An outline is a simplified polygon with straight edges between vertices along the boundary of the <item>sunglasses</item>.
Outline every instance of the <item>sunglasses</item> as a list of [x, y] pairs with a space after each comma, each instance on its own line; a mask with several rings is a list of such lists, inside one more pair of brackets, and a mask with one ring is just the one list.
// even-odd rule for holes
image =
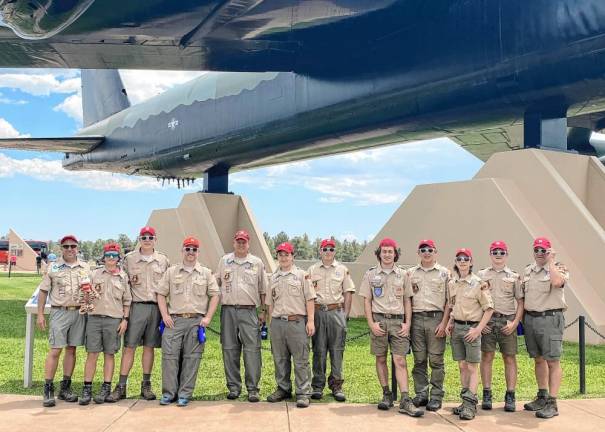
[[194, 247], [186, 247], [183, 249], [187, 252], [197, 252], [198, 250], [198, 248]]
[[496, 249], [496, 250], [491, 251], [491, 255], [494, 256], [506, 256], [507, 254], [507, 252], [503, 250]]
[[75, 249], [79, 246], [74, 244], [70, 244], [68, 245], [62, 245], [61, 247], [66, 250], [71, 249]]
[[154, 240], [155, 238], [156, 237], [151, 235], [147, 236], [143, 235], [145, 236], [141, 236], [140, 239], [144, 241], [150, 240]]
[[548, 251], [546, 249], [542, 248], [534, 248], [534, 253], [537, 254], [544, 254]]
[[432, 248], [423, 247], [418, 250], [422, 253], [433, 253], [434, 251], [434, 249]]
[[462, 256], [458, 256], [454, 259], [458, 262], [468, 262], [472, 259], [471, 258], [467, 256], [461, 255]]
[[328, 247], [322, 249], [323, 252], [329, 252], [327, 251], [334, 252], [335, 250], [335, 248], [326, 248]]
[[119, 253], [114, 252], [104, 253], [104, 257], [110, 259], [118, 259], [119, 257]]

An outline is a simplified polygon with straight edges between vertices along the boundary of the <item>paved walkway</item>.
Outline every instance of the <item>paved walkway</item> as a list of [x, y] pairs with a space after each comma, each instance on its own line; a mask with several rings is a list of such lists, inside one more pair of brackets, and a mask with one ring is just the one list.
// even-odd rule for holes
[[539, 420], [530, 412], [505, 413], [500, 403], [490, 412], [481, 411], [475, 420], [468, 422], [462, 421], [448, 412], [455, 404], [449, 404], [438, 413], [426, 413], [424, 418], [415, 419], [399, 414], [393, 409], [387, 412], [378, 411], [375, 405], [326, 403], [313, 405], [306, 409], [297, 409], [293, 403], [270, 404], [265, 402], [254, 404], [243, 402], [193, 402], [186, 409], [174, 406], [162, 407], [156, 402], [125, 400], [116, 404], [92, 405], [82, 407], [58, 401], [55, 408], [42, 408], [40, 398], [28, 396], [0, 395], [0, 430], [13, 432], [28, 431], [92, 432], [101, 431], [173, 432], [188, 431], [263, 431], [311, 432], [337, 430], [343, 432], [366, 431], [403, 431], [411, 429], [429, 431], [470, 431], [485, 432], [508, 431], [570, 431], [585, 432], [605, 430], [605, 399], [560, 401], [559, 406], [560, 416], [550, 420]]

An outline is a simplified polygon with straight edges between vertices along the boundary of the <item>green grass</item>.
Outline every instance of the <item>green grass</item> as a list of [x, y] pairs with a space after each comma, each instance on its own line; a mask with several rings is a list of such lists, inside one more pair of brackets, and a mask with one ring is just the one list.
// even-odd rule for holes
[[[0, 373], [0, 393], [41, 395], [44, 373], [43, 368], [47, 347], [46, 333], [36, 331], [34, 354], [33, 387], [29, 389], [23, 388], [23, 369], [25, 326], [25, 312], [23, 306], [39, 282], [40, 278], [29, 276], [12, 279], [0, 278]], [[375, 371], [374, 358], [369, 351], [369, 338], [366, 336], [348, 343], [345, 354], [345, 391], [350, 402], [376, 403], [381, 393]], [[578, 344], [565, 343], [563, 362], [564, 379], [560, 394], [562, 398], [605, 397], [605, 346], [588, 346], [586, 350], [587, 362], [586, 396], [579, 394]], [[201, 400], [225, 399], [226, 392], [220, 346], [217, 335], [207, 331], [207, 341], [194, 397]], [[520, 338], [521, 347], [518, 358], [519, 373], [517, 399], [530, 399], [535, 395], [536, 389], [532, 361], [528, 358]], [[261, 381], [261, 396], [265, 397], [274, 390], [273, 364], [268, 341], [263, 341], [263, 373]], [[459, 389], [459, 378], [457, 365], [451, 358], [449, 347], [446, 353], [446, 400], [452, 401], [457, 400]], [[128, 395], [137, 396], [142, 375], [140, 365], [140, 349], [137, 354], [129, 382]], [[499, 400], [503, 400], [504, 390], [503, 365], [497, 357], [494, 366], [494, 397]], [[74, 377], [75, 389], [80, 392], [85, 352], [80, 347]], [[155, 366], [152, 379], [154, 391], [159, 394], [161, 387], [161, 354], [157, 349]], [[349, 322], [349, 337], [367, 332], [366, 320], [354, 319]], [[102, 360], [100, 360], [95, 380], [96, 386], [101, 380]], [[219, 329], [218, 320], [214, 319], [211, 328]], [[57, 381], [61, 379], [61, 366], [57, 374]], [[119, 366], [119, 353], [115, 361]], [[412, 356], [408, 356], [408, 362], [412, 363]]]

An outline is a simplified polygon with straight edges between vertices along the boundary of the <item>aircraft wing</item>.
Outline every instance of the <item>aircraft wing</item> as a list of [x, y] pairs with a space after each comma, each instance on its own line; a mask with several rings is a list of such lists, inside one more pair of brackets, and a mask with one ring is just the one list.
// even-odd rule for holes
[[498, 152], [518, 149], [523, 148], [523, 124], [515, 124], [507, 127], [486, 128], [482, 129], [451, 133], [448, 137], [465, 149], [483, 161], [487, 161], [491, 155]]
[[103, 142], [105, 138], [101, 136], [79, 136], [75, 137], [41, 138], [6, 138], [0, 139], [0, 149], [26, 150], [35, 151], [43, 151], [69, 153], [87, 153], [91, 151]]

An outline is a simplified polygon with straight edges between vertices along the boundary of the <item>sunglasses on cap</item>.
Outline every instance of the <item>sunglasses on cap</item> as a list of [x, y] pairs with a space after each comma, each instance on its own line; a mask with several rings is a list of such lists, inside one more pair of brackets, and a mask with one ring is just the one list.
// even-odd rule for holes
[[183, 249], [187, 252], [197, 252], [198, 250], [198, 248], [196, 247], [186, 247]]
[[429, 247], [423, 247], [418, 249], [422, 253], [433, 253], [434, 251], [434, 249]]
[[330, 248], [325, 247], [321, 250], [324, 252], [329, 252], [327, 251], [334, 252], [335, 250], [336, 249], [332, 247]]
[[493, 256], [506, 256], [507, 254], [507, 252], [501, 249], [495, 249], [490, 252], [490, 254]]
[[541, 248], [534, 248], [534, 253], [537, 254], [545, 254], [547, 251], [547, 249]]
[[464, 255], [460, 255], [455, 258], [455, 260], [458, 262], [468, 262], [472, 259], [469, 257]]
[[66, 245], [61, 245], [62, 248], [66, 250], [71, 249], [75, 249], [79, 246], [78, 245], [72, 244], [68, 244]]
[[118, 259], [119, 257], [119, 253], [115, 252], [106, 252], [104, 255], [105, 258], [114, 259]]
[[151, 235], [144, 235], [139, 238], [144, 241], [150, 240], [154, 240], [155, 238], [155, 236]]

